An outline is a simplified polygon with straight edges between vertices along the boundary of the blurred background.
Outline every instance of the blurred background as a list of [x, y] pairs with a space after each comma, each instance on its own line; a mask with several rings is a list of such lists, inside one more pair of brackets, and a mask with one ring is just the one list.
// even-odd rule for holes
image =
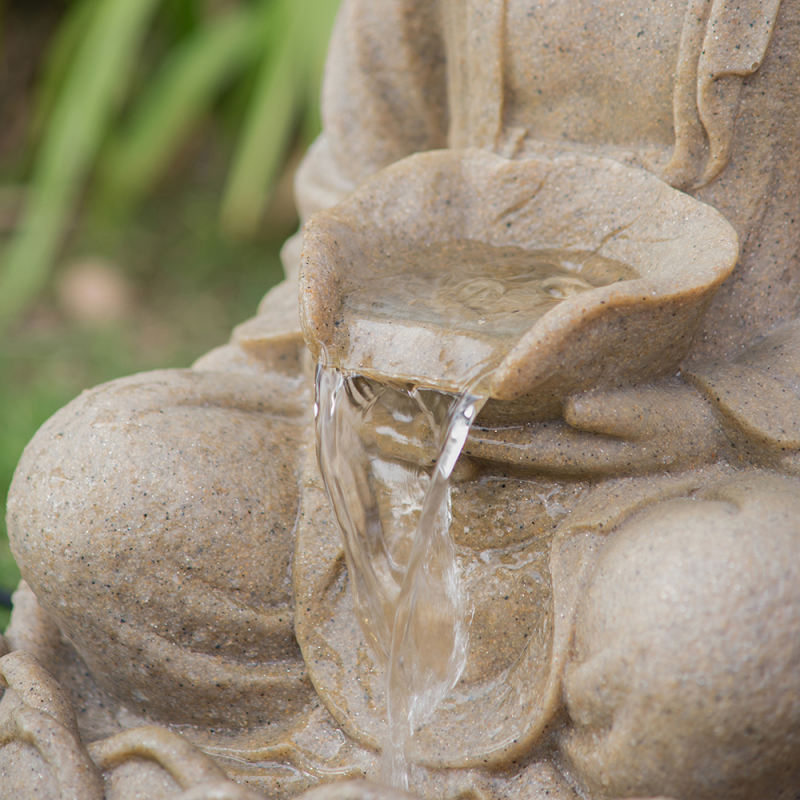
[[232, 326], [252, 315], [263, 293], [283, 276], [278, 256], [280, 244], [297, 226], [291, 183], [300, 156], [318, 131], [320, 81], [328, 39], [339, 0], [0, 0], [0, 370], [0, 631], [6, 626], [8, 598], [19, 577], [8, 547], [5, 526], [5, 501], [13, 470], [26, 443], [46, 418], [86, 387], [135, 371], [190, 364], [198, 355], [226, 340]]

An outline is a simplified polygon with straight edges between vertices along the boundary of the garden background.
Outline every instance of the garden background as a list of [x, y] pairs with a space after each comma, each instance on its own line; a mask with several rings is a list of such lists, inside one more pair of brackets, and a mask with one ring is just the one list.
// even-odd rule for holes
[[27, 441], [50, 415], [84, 389], [124, 374], [158, 367], [187, 366], [206, 350], [225, 342], [232, 327], [253, 314], [262, 295], [283, 276], [277, 252], [282, 242], [298, 226], [292, 198], [292, 176], [302, 152], [320, 129], [318, 98], [326, 45], [339, 0], [0, 0], [0, 284], [0, 631], [6, 626], [8, 598], [19, 576], [9, 550], [5, 528], [5, 500], [15, 466]]

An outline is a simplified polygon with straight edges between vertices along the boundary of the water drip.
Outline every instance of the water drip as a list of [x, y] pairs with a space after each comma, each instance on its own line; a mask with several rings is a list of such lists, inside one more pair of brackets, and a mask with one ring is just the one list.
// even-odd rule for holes
[[472, 425], [491, 390], [491, 379], [503, 360], [538, 319], [567, 298], [636, 275], [630, 267], [592, 252], [498, 246], [471, 240], [456, 240], [425, 248], [388, 244], [380, 260], [359, 270], [357, 283], [346, 285], [352, 276], [342, 275], [341, 296], [329, 351], [322, 347], [316, 382], [317, 455], [325, 485], [342, 534], [346, 560], [359, 623], [379, 664], [385, 671], [389, 735], [383, 751], [386, 781], [399, 788], [408, 789], [410, 743], [458, 682], [467, 661], [470, 613], [451, 535], [450, 478]]
[[470, 394], [452, 395], [377, 384], [359, 376], [347, 375], [336, 368], [319, 365], [317, 373], [317, 449], [323, 479], [343, 535], [344, 549], [359, 621], [376, 658], [385, 670], [389, 736], [384, 748], [384, 772], [386, 781], [399, 788], [409, 788], [408, 745], [416, 730], [431, 719], [440, 703], [456, 684], [466, 663], [470, 613], [450, 532], [451, 513], [449, 480], [483, 400]]

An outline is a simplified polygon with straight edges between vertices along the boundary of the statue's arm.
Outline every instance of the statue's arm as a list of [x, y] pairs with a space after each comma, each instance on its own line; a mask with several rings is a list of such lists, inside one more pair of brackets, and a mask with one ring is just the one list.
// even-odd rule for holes
[[679, 376], [625, 389], [592, 391], [570, 398], [565, 404], [563, 421], [492, 430], [476, 426], [464, 450], [475, 458], [514, 464], [523, 469], [581, 476], [627, 474], [713, 463], [719, 458], [774, 468], [800, 475], [800, 319], [781, 326], [735, 359], [694, 365]]
[[448, 122], [444, 43], [441, 32], [439, 3], [435, 0], [343, 0], [331, 39], [322, 97], [323, 133], [310, 151], [299, 173], [296, 186], [299, 209], [303, 218], [323, 207], [331, 205], [364, 179], [380, 169], [412, 153], [446, 146]]
[[[445, 57], [439, 22], [439, 2], [435, 0], [343, 0], [331, 39], [323, 89], [323, 132], [311, 147], [297, 173], [294, 190], [302, 221], [317, 210], [333, 206], [361, 181], [383, 167], [417, 151], [446, 147], [448, 119], [446, 104]], [[257, 316], [239, 326], [233, 333], [234, 352], [241, 351], [274, 369], [296, 364], [303, 340], [297, 309], [297, 286], [302, 238], [299, 233], [288, 240], [281, 254], [287, 279], [263, 297]], [[198, 365], [205, 368], [219, 368], [218, 360], [203, 359]]]
[[736, 359], [699, 365], [691, 369], [687, 376], [717, 410], [717, 414], [734, 448], [739, 449], [744, 457], [767, 465], [794, 470], [800, 467], [800, 319], [785, 324], [748, 349]]

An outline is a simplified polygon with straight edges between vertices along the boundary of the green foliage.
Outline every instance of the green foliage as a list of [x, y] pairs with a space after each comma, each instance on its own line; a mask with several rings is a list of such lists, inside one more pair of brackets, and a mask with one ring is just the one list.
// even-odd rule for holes
[[63, 86], [65, 77], [70, 72], [70, 64], [76, 53], [80, 43], [96, 12], [100, 0], [79, 0], [73, 6], [58, 29], [49, 47], [44, 53], [42, 75], [37, 88], [37, 95], [30, 135], [32, 141], [39, 139], [44, 129]]
[[[278, 24], [273, 24], [272, 29], [281, 31], [281, 37], [273, 37], [272, 45], [264, 55], [223, 198], [222, 207], [222, 221], [225, 229], [234, 234], [247, 235], [256, 227], [263, 211], [265, 200], [263, 187], [274, 182], [279, 166], [285, 155], [292, 131], [291, 126], [301, 104], [306, 104], [306, 116], [316, 119], [315, 112], [318, 107], [319, 79], [322, 63], [320, 58], [332, 27], [335, 4], [327, 0], [285, 0], [273, 6]], [[313, 99], [308, 95], [311, 86]]]
[[245, 7], [233, 11], [213, 25], [203, 26], [193, 31], [170, 52], [153, 78], [152, 84], [144, 88], [128, 123], [115, 132], [101, 166], [100, 191], [102, 201], [127, 207], [139, 201], [162, 173], [193, 125], [210, 107], [224, 85], [235, 75], [255, 63], [264, 44], [266, 31], [260, 8]]
[[226, 98], [248, 90], [241, 118], [234, 123], [241, 131], [230, 153], [230, 168], [222, 196], [220, 217], [224, 230], [244, 238], [257, 233], [271, 190], [298, 126], [307, 137], [317, 132], [319, 79], [326, 43], [339, 0], [244, 0], [215, 3], [206, 0], [78, 0], [69, 7], [43, 57], [36, 102], [30, 127], [31, 173], [21, 220], [0, 259], [0, 332], [21, 318], [46, 283], [67, 231], [83, 207], [114, 215], [122, 225], [149, 196], [201, 126], [212, 120], [223, 122]]
[[77, 200], [80, 189], [109, 124], [116, 94], [126, 85], [137, 50], [157, 0], [103, 0], [94, 10], [54, 104], [37, 155], [27, 203], [17, 234], [12, 241], [0, 274], [0, 323], [10, 321], [21, 312], [45, 282], [48, 269], [54, 257], [67, 216]]

